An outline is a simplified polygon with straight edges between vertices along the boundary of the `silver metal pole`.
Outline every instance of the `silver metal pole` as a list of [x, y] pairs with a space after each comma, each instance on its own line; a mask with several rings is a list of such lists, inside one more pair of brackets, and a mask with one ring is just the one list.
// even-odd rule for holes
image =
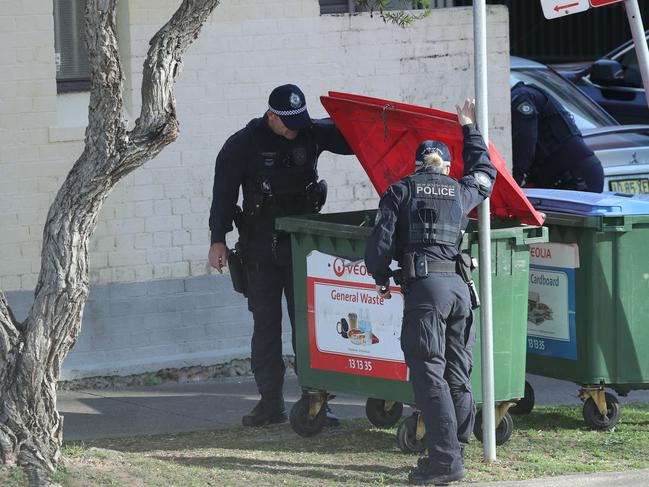
[[625, 7], [635, 46], [639, 67], [641, 74], [647, 103], [649, 104], [649, 50], [646, 39], [641, 15], [637, 0], [624, 0]]
[[[492, 462], [496, 460], [495, 423], [494, 367], [493, 354], [493, 332], [492, 309], [491, 253], [490, 200], [486, 199], [478, 208], [479, 236], [479, 260], [481, 307], [480, 313], [481, 333], [482, 385], [483, 456], [484, 462]], [[474, 22], [474, 52], [477, 123], [485, 140], [489, 141], [487, 66], [486, 5], [486, 0], [474, 0], [473, 4]]]

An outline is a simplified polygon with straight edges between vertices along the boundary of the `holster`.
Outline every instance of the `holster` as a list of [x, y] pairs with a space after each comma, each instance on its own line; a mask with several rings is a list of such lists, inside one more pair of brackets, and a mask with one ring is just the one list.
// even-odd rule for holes
[[234, 249], [229, 252], [228, 259], [229, 270], [234, 290], [243, 294], [246, 298], [248, 294], [247, 276], [245, 266], [245, 234], [243, 224], [243, 213], [241, 208], [237, 205], [235, 208], [234, 217], [233, 219], [239, 233], [239, 240], [235, 245]]
[[242, 293], [246, 298], [248, 289], [247, 282], [247, 275], [245, 269], [244, 253], [240, 244], [238, 241], [234, 248], [229, 252], [228, 261], [230, 274], [234, 290], [239, 293]]
[[404, 278], [404, 272], [402, 268], [398, 268], [394, 270], [388, 269], [389, 273], [389, 277], [392, 277], [396, 285], [401, 287], [402, 294], [407, 294], [408, 290], [408, 284], [409, 280]]
[[478, 292], [472, 277], [472, 271], [477, 268], [477, 264], [468, 253], [460, 252], [456, 257], [456, 271], [457, 273], [467, 285], [469, 289], [471, 304], [471, 308], [474, 310], [480, 307], [481, 305]]
[[406, 283], [417, 278], [417, 266], [415, 260], [417, 253], [406, 253], [401, 260], [402, 269], [401, 270], [401, 276], [402, 280]]
[[321, 181], [311, 183], [305, 188], [306, 204], [305, 212], [309, 213], [319, 213], [326, 201], [328, 190], [328, 186], [325, 180], [319, 180]]

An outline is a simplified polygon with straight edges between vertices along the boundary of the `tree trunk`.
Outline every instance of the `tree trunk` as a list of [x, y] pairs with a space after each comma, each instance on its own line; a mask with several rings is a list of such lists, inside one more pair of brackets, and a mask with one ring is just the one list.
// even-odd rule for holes
[[88, 242], [95, 229], [98, 215], [108, 194], [120, 179], [154, 157], [179, 135], [179, 127], [175, 116], [174, 81], [179, 71], [183, 54], [199, 33], [202, 26], [220, 0], [184, 0], [169, 22], [153, 37], [144, 66], [142, 86], [142, 110], [133, 130], [128, 133], [123, 115], [123, 86], [115, 24], [116, 0], [86, 0], [86, 40], [88, 49], [92, 84], [84, 151], [72, 168], [50, 208], [44, 228], [41, 267], [33, 305], [25, 321], [19, 324], [14, 318], [0, 291], [0, 452], [0, 461], [5, 465], [19, 464], [24, 467], [31, 485], [50, 485], [49, 478], [59, 461], [62, 438], [62, 420], [56, 409], [56, 387], [61, 365], [77, 338], [88, 293]]

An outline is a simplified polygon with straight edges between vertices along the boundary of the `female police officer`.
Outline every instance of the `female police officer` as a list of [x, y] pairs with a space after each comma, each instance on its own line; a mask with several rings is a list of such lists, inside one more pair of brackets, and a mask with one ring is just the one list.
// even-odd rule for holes
[[462, 479], [467, 473], [464, 467], [462, 453], [473, 427], [475, 409], [470, 384], [473, 345], [475, 334], [468, 286], [456, 271], [461, 260], [459, 247], [467, 222], [467, 214], [490, 194], [496, 174], [483, 139], [475, 125], [475, 102], [467, 99], [457, 110], [464, 137], [464, 175], [458, 182], [449, 176], [451, 156], [446, 145], [438, 141], [422, 141], [416, 152], [416, 172], [391, 185], [381, 199], [374, 229], [367, 241], [365, 260], [369, 272], [373, 274], [379, 295], [389, 298], [389, 265], [393, 258], [399, 261], [404, 273], [404, 314], [401, 335], [401, 346], [409, 369], [417, 405], [425, 422], [428, 457], [420, 460], [409, 476], [411, 482], [417, 484], [446, 483]]

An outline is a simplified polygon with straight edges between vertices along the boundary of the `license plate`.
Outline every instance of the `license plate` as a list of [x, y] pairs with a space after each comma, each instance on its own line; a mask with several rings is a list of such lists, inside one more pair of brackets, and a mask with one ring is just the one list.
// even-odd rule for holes
[[613, 180], [609, 182], [609, 188], [612, 192], [636, 194], [649, 194], [649, 178], [639, 178], [637, 179], [627, 179]]

